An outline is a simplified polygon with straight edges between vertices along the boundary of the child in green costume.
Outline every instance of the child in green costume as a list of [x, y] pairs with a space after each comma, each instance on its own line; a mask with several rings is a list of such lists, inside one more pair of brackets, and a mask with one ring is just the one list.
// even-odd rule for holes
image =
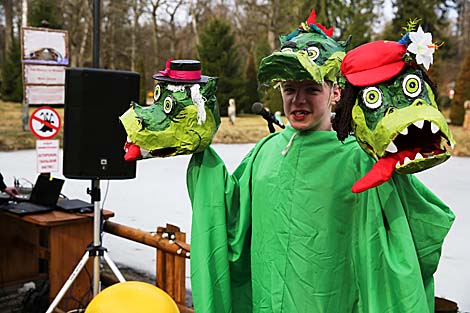
[[262, 60], [259, 71], [259, 82], [280, 83], [285, 113], [290, 123], [284, 131], [270, 135], [259, 142], [230, 176], [223, 162], [211, 147], [193, 155], [187, 171], [187, 185], [193, 208], [191, 240], [191, 274], [193, 298], [196, 312], [282, 312], [286, 313], [325, 312], [331, 313], [352, 312], [434, 312], [434, 296], [433, 275], [437, 267], [443, 240], [451, 225], [454, 217], [451, 211], [412, 175], [396, 175], [379, 186], [357, 193], [351, 193], [351, 186], [373, 166], [375, 160], [363, 151], [354, 138], [350, 137], [341, 142], [336, 139], [336, 133], [331, 130], [330, 105], [340, 97], [336, 81], [345, 45], [330, 38], [332, 31], [316, 23], [313, 11], [311, 17], [291, 34], [281, 37], [281, 49]]

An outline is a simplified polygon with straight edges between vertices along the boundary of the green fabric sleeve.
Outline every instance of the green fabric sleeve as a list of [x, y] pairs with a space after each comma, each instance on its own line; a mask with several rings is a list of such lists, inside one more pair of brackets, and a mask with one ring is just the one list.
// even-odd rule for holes
[[251, 209], [250, 190], [239, 190], [239, 180], [250, 179], [248, 175], [243, 174], [249, 164], [249, 155], [242, 163], [234, 175], [230, 175], [222, 161], [213, 149], [209, 148], [200, 153], [194, 154], [188, 167], [187, 182], [188, 190], [192, 203], [193, 210], [202, 210], [193, 212], [191, 245], [191, 275], [193, 298], [195, 307], [200, 312], [251, 312], [251, 278], [249, 249], [251, 233]]
[[[444, 240], [455, 218], [453, 213], [448, 206], [444, 203], [425, 186], [413, 175], [397, 175], [394, 179], [396, 182], [398, 194], [402, 196], [402, 202], [408, 217], [408, 221], [420, 267], [423, 281], [430, 307], [430, 311], [434, 313], [434, 282], [433, 275], [437, 269]], [[407, 192], [407, 190], [414, 190], [417, 192]]]

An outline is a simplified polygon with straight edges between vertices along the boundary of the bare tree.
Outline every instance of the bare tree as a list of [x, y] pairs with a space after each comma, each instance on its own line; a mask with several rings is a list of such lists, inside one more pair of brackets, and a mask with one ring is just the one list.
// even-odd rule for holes
[[158, 67], [158, 61], [160, 58], [160, 50], [158, 46], [159, 44], [159, 26], [158, 11], [161, 6], [166, 3], [166, 0], [150, 0], [152, 1], [148, 1], [148, 4], [146, 8], [146, 11], [151, 17], [153, 29], [153, 49], [151, 50], [155, 51], [155, 55], [153, 67]]
[[131, 43], [132, 41], [131, 48], [131, 70], [135, 72], [136, 64], [136, 51], [137, 43], [136, 36], [139, 30], [139, 19], [144, 12], [144, 1], [142, 0], [132, 0], [132, 7], [131, 5], [132, 13], [132, 22]]
[[89, 0], [66, 0], [63, 5], [64, 25], [69, 35], [69, 46], [71, 66], [76, 66], [81, 67], [91, 62], [91, 39], [90, 41], [92, 24], [92, 6]]
[[165, 11], [168, 15], [169, 18], [168, 23], [170, 32], [169, 36], [170, 42], [170, 55], [175, 56], [176, 54], [176, 46], [178, 42], [177, 33], [177, 27], [175, 19], [175, 17], [178, 11], [183, 5], [187, 4], [187, 0], [175, 0], [177, 1], [172, 1], [172, 3], [167, 3], [165, 7]]
[[13, 36], [13, 5], [12, 0], [1, 0], [1, 3], [3, 7], [5, 15], [5, 42], [4, 51], [5, 51], [4, 55], [7, 55], [11, 48]]

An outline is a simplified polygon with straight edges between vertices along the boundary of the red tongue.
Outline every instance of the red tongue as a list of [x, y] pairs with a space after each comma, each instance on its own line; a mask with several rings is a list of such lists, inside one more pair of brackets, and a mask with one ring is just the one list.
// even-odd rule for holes
[[124, 155], [124, 159], [127, 161], [132, 161], [143, 158], [142, 157], [140, 147], [137, 145], [132, 143], [126, 142], [124, 149], [127, 150], [126, 154]]
[[356, 182], [352, 187], [352, 192], [357, 193], [361, 192], [366, 190], [380, 185], [390, 179], [395, 169], [397, 162], [403, 163], [401, 162], [407, 157], [411, 159], [415, 157], [419, 151], [418, 147], [417, 149], [400, 151], [396, 153], [392, 154], [388, 154], [382, 158], [377, 161], [369, 172]]

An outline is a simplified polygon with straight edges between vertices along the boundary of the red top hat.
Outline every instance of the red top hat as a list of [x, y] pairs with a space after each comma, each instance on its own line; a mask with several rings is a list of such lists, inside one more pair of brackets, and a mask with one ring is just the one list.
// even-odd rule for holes
[[393, 41], [375, 41], [360, 46], [348, 52], [344, 58], [341, 67], [341, 72], [348, 82], [355, 86], [361, 87], [373, 85], [386, 81], [398, 74], [402, 71], [406, 64], [403, 58], [407, 50], [407, 46]]
[[210, 77], [202, 75], [201, 66], [200, 61], [194, 60], [175, 60], [169, 59], [166, 63], [166, 69], [154, 75], [153, 74], [153, 78], [159, 81], [163, 81], [175, 83], [206, 83]]

